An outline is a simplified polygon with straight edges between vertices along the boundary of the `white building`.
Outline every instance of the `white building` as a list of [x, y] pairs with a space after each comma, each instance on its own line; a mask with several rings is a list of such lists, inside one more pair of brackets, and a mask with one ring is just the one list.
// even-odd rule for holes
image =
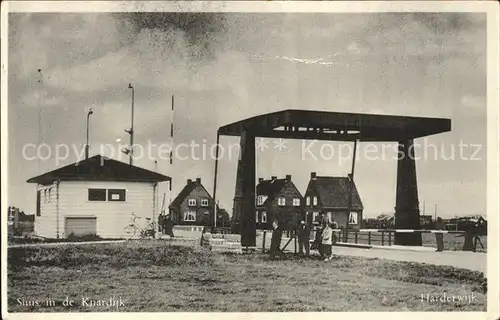
[[89, 234], [94, 234], [104, 238], [121, 238], [129, 236], [126, 229], [136, 215], [135, 225], [146, 228], [147, 222], [154, 222], [158, 183], [167, 181], [171, 184], [171, 178], [167, 176], [135, 166], [98, 155], [87, 159], [55, 170], [30, 179], [27, 183], [36, 183], [37, 200], [35, 224], [35, 233], [40, 236], [48, 238], [64, 238], [72, 234], [79, 236]]

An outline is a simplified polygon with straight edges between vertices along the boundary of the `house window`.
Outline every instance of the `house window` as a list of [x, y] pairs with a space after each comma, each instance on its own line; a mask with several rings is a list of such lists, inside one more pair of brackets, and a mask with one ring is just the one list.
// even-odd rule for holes
[[188, 206], [196, 206], [196, 199], [188, 199]]
[[309, 206], [310, 204], [310, 196], [306, 197], [306, 205]]
[[44, 189], [44, 203], [48, 202], [47, 201], [47, 189]]
[[48, 201], [50, 204], [51, 200], [51, 192], [52, 188], [49, 188], [48, 191]]
[[261, 222], [263, 223], [267, 223], [267, 212], [265, 211], [262, 212]]
[[293, 201], [293, 206], [300, 206], [300, 199], [298, 198], [294, 198]]
[[91, 201], [106, 201], [106, 189], [88, 189], [88, 200]]
[[262, 205], [264, 202], [264, 197], [260, 195], [259, 197], [258, 195], [258, 199], [257, 203], [258, 205]]
[[205, 215], [209, 215], [209, 211], [205, 211], [204, 214]]
[[108, 201], [125, 201], [126, 196], [125, 198], [126, 190], [124, 189], [108, 189]]
[[202, 199], [201, 202], [201, 206], [206, 207], [208, 206], [208, 199]]
[[319, 222], [319, 212], [313, 212], [312, 215], [312, 221], [315, 222]]
[[188, 222], [192, 222], [196, 221], [196, 212], [194, 211], [188, 211], [184, 212], [184, 221]]
[[313, 199], [313, 204], [315, 207], [318, 203], [318, 201], [317, 196], [314, 196]]
[[284, 197], [280, 197], [279, 199], [278, 197], [278, 205], [281, 206], [285, 206], [286, 204], [286, 199]]

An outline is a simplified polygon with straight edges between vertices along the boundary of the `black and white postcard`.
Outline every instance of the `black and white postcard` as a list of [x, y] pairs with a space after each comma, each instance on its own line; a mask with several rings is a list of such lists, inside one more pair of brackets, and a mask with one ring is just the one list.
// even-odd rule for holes
[[47, 317], [102, 316], [138, 317], [183, 317], [256, 319], [262, 317], [353, 317], [352, 312], [384, 312], [380, 318], [499, 319], [499, 13], [496, 1], [372, 2], [310, 1], [144, 1], [4, 1], [2, 5], [2, 149], [2, 317], [8, 319]]

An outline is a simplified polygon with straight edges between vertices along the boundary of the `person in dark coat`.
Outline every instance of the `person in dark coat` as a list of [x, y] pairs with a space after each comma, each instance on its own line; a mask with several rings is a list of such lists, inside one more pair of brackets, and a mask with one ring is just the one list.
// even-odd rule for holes
[[443, 251], [444, 247], [444, 235], [441, 231], [440, 233], [439, 230], [444, 230], [445, 228], [444, 224], [442, 221], [441, 217], [438, 217], [436, 223], [436, 230], [438, 230], [439, 231], [435, 233], [436, 243], [437, 248], [436, 252], [440, 252]]
[[274, 220], [272, 224], [273, 228], [271, 242], [270, 252], [270, 256], [273, 258], [282, 254], [281, 249], [281, 245], [282, 231], [277, 220]]
[[299, 225], [298, 230], [297, 236], [299, 244], [299, 254], [302, 255], [304, 254], [304, 248], [305, 250], [305, 255], [309, 257], [310, 251], [310, 245], [309, 241], [310, 235], [310, 229], [308, 225], [306, 224], [304, 220], [302, 220]]
[[164, 226], [165, 234], [166, 234], [171, 237], [174, 237], [173, 229], [174, 225], [174, 223], [172, 219], [170, 214], [169, 214], [165, 217], [164, 222]]
[[481, 216], [476, 223], [473, 229], [473, 247], [472, 251], [475, 252], [476, 252], [477, 244], [479, 243], [482, 249], [484, 250], [484, 247], [481, 241], [480, 236], [482, 234], [484, 227], [484, 220]]

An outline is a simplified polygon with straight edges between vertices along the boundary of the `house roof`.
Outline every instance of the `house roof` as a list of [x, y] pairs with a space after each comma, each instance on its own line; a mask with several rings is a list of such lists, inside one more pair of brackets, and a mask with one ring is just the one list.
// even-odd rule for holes
[[185, 198], [189, 196], [194, 189], [198, 186], [201, 186], [206, 192], [209, 196], [211, 198], [210, 194], [208, 192], [202, 184], [201, 181], [194, 180], [187, 182], [187, 183], [181, 191], [171, 203], [170, 206], [176, 206], [180, 205]]
[[267, 196], [267, 198], [263, 204], [264, 205], [274, 200], [277, 194], [285, 187], [286, 183], [286, 179], [272, 179], [268, 180], [264, 180], [260, 182], [259, 183], [256, 188], [256, 194], [259, 195]]
[[347, 177], [319, 177], [318, 175], [314, 186], [320, 202], [323, 208], [348, 208], [349, 198], [349, 185], [351, 185], [352, 204], [350, 208], [363, 210], [363, 206], [357, 189], [355, 183]]
[[[276, 197], [287, 184], [287, 178], [278, 179], [274, 178], [275, 179], [263, 180], [259, 182], [256, 188], [256, 196], [262, 195], [267, 197], [262, 205], [264, 206], [273, 201]], [[303, 198], [299, 191], [298, 193], [301, 199]], [[293, 186], [293, 183], [290, 179], [290, 181]]]
[[32, 178], [26, 181], [30, 183], [46, 184], [51, 183], [56, 180], [69, 181], [127, 181], [138, 182], [171, 181], [171, 177], [167, 176], [145, 169], [99, 155], [86, 159], [57, 169]]

